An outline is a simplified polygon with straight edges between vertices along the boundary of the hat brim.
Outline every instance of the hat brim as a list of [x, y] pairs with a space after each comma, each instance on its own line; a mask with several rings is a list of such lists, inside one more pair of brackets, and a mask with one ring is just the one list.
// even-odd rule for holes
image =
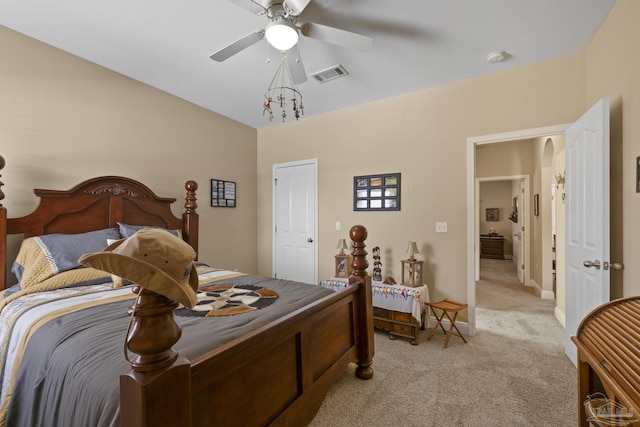
[[187, 307], [191, 308], [197, 304], [197, 292], [199, 284], [199, 278], [194, 264], [192, 264], [188, 281], [182, 282], [177, 281], [155, 266], [146, 262], [127, 256], [111, 252], [125, 240], [115, 241], [102, 252], [85, 254], [80, 257], [79, 263], [119, 276], [155, 292], [177, 301]]

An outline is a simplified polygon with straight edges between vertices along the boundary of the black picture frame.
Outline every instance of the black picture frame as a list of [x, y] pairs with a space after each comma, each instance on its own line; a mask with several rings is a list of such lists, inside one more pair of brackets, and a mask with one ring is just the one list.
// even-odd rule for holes
[[211, 207], [228, 207], [235, 208], [237, 205], [237, 201], [236, 182], [216, 179], [211, 179]]
[[636, 160], [636, 193], [640, 193], [640, 156], [638, 156]]
[[390, 173], [388, 174], [382, 174], [359, 176], [354, 176], [353, 191], [353, 211], [397, 211], [401, 210], [401, 173]]
[[487, 208], [486, 211], [486, 221], [499, 221], [499, 209], [497, 208]]

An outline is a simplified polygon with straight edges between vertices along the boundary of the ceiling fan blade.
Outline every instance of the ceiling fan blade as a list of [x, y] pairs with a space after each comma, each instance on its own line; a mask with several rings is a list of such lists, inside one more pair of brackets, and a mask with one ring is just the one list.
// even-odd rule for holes
[[234, 4], [256, 15], [263, 14], [273, 1], [270, 0], [228, 0], [229, 2]]
[[259, 30], [245, 36], [238, 40], [210, 55], [210, 58], [218, 62], [222, 62], [241, 51], [250, 46], [263, 39], [265, 32], [264, 30]]
[[371, 47], [373, 41], [371, 37], [370, 37], [336, 28], [314, 23], [303, 23], [300, 29], [303, 35], [307, 37], [316, 39], [321, 41], [339, 46], [357, 50], [364, 52], [368, 51]]
[[310, 0], [285, 0], [284, 3], [287, 9], [289, 9], [294, 16], [299, 16], [310, 2]]
[[291, 54], [286, 54], [286, 59], [291, 75], [292, 80], [295, 84], [299, 84], [303, 83], [307, 81], [307, 77], [306, 72], [299, 53], [293, 54], [290, 49]]

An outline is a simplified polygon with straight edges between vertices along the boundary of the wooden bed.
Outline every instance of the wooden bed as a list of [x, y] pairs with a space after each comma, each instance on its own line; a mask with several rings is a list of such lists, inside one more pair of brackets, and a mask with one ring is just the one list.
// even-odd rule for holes
[[[364, 241], [367, 235], [365, 227], [355, 225], [349, 232], [354, 243], [352, 287], [328, 296], [190, 361], [177, 354], [172, 347], [180, 338], [180, 329], [176, 329], [173, 311], [177, 303], [145, 289], [141, 290], [127, 342], [128, 349], [136, 355], [129, 372], [123, 372], [120, 378], [120, 418], [122, 426], [160, 426], [189, 425], [216, 426], [307, 425], [315, 416], [331, 384], [343, 374], [350, 363], [356, 363], [356, 375], [363, 379], [371, 379], [374, 350], [371, 281], [365, 270], [368, 266]], [[118, 222], [183, 229], [183, 238], [198, 252], [198, 218], [196, 199], [197, 183], [189, 180], [185, 185], [186, 194], [182, 218], [174, 217], [169, 206], [176, 200], [158, 197], [146, 186], [132, 179], [113, 176], [88, 179], [68, 191], [34, 190], [41, 202], [32, 214], [19, 218], [8, 218], [6, 207], [2, 206], [4, 195], [0, 190], [0, 290], [8, 286], [7, 261], [7, 234], [22, 234], [26, 237], [54, 233], [80, 233], [116, 226]]]

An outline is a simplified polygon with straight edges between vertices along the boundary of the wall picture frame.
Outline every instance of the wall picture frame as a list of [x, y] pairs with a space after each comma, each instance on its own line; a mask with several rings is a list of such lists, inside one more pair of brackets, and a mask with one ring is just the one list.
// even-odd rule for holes
[[636, 160], [636, 193], [640, 193], [640, 156], [638, 156]]
[[335, 278], [348, 278], [350, 275], [350, 261], [349, 263], [350, 258], [348, 254], [339, 254], [335, 256]]
[[498, 221], [499, 219], [499, 209], [497, 208], [487, 208], [486, 211], [486, 221]]
[[400, 211], [400, 203], [401, 173], [391, 173], [389, 174], [382, 174], [359, 176], [354, 177], [354, 200], [353, 211]]
[[211, 179], [211, 207], [228, 207], [235, 208], [237, 204], [236, 201], [236, 182], [216, 179]]

